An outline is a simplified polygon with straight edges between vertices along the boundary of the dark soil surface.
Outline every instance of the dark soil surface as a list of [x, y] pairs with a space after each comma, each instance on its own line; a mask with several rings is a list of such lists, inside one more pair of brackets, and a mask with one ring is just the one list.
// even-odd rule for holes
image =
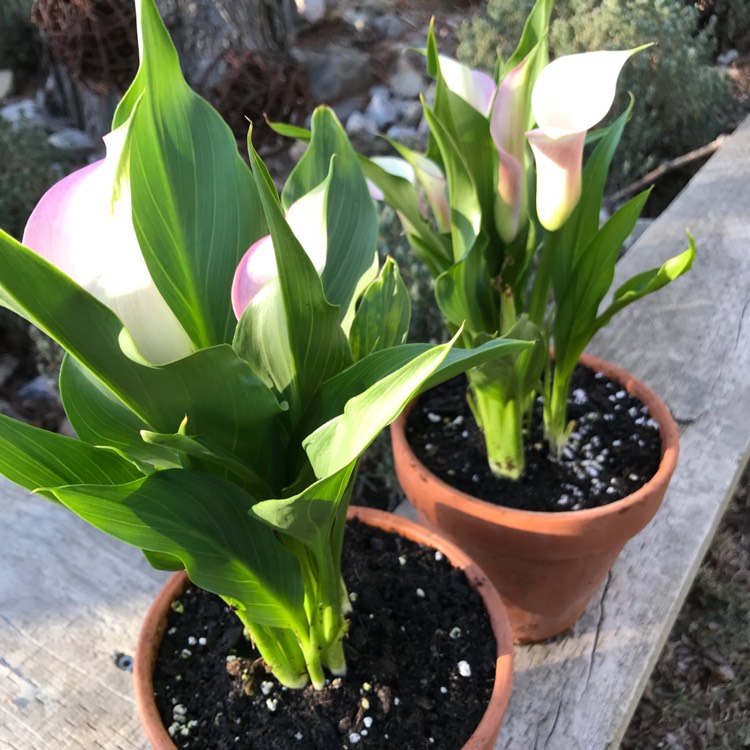
[[155, 692], [162, 717], [179, 748], [259, 750], [334, 750], [338, 748], [418, 750], [429, 749], [457, 750], [469, 738], [485, 711], [493, 686], [496, 644], [480, 595], [470, 588], [463, 573], [453, 568], [439, 552], [357, 523], [349, 523], [342, 567], [354, 609], [345, 643], [348, 675], [330, 682], [324, 690], [286, 690], [265, 672], [257, 653], [243, 636], [241, 624], [220, 598], [194, 588], [186, 590], [176, 611], [172, 610], [155, 671]]
[[489, 470], [483, 433], [477, 425], [466, 399], [466, 378], [456, 378], [426, 393], [411, 412], [407, 421], [407, 437], [417, 457], [435, 474], [449, 484], [467, 493], [507, 507], [546, 512], [577, 510], [604, 505], [627, 496], [647, 482], [657, 471], [661, 452], [658, 426], [642, 402], [628, 394], [622, 385], [579, 365], [574, 374], [569, 401], [569, 418], [577, 423], [560, 460], [550, 454], [542, 430], [541, 402], [537, 402], [531, 432], [526, 441], [526, 470], [517, 482], [496, 477]]

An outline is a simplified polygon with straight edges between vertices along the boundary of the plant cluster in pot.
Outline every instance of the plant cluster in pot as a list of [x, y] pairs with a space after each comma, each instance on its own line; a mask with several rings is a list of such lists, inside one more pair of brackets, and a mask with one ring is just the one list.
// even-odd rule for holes
[[[435, 299], [449, 331], [458, 336], [459, 346], [478, 346], [500, 335], [536, 342], [528, 351], [471, 368], [458, 400], [469, 403], [466, 416], [442, 390], [425, 398], [392, 425], [396, 472], [403, 488], [422, 519], [440, 528], [485, 568], [508, 605], [516, 641], [536, 641], [564, 631], [577, 620], [628, 539], [646, 525], [660, 504], [677, 458], [677, 431], [668, 410], [646, 386], [613, 365], [582, 356], [587, 343], [621, 309], [679, 277], [690, 268], [696, 251], [691, 237], [686, 251], [620, 286], [606, 304], [620, 247], [633, 229], [650, 191], [635, 196], [600, 225], [600, 214], [607, 175], [633, 102], [608, 126], [589, 133], [613, 105], [619, 72], [633, 54], [648, 54], [647, 48], [580, 53], [548, 61], [547, 35], [553, 0], [536, 0], [514, 54], [497, 63], [494, 77], [439, 55], [431, 28], [425, 52], [428, 71], [436, 80], [434, 104], [422, 103], [430, 134], [428, 151], [420, 154], [392, 141], [398, 156], [364, 160], [365, 173], [381, 198], [396, 208], [413, 251], [435, 274]], [[478, 426], [484, 453], [483, 466], [470, 465], [468, 481], [458, 478], [466, 454], [462, 447], [452, 466], [431, 456], [444, 450], [436, 433], [424, 439], [413, 416], [422, 410], [429, 421], [464, 435], [467, 448], [475, 442], [468, 426]], [[653, 470], [634, 474], [624, 449], [630, 440], [628, 425], [605, 447], [598, 431], [588, 438], [594, 418], [611, 434], [610, 420], [630, 414], [637, 426], [651, 427]], [[604, 388], [605, 410], [582, 408], [580, 419], [571, 418], [571, 408], [590, 401]], [[515, 497], [549, 475], [554, 486], [530, 500]], [[602, 382], [590, 391], [576, 384], [589, 366]], [[412, 446], [404, 433], [407, 421], [413, 427]], [[581, 474], [589, 476], [587, 489], [576, 486]], [[474, 485], [491, 490], [489, 495], [472, 491]]]
[[[358, 160], [332, 110], [320, 108], [313, 114], [311, 143], [279, 194], [248, 137], [250, 168], [240, 157], [234, 137], [216, 112], [186, 86], [174, 48], [152, 0], [136, 0], [141, 68], [116, 111], [105, 158], [54, 184], [33, 212], [21, 243], [0, 231], [0, 296], [4, 304], [44, 331], [67, 350], [60, 374], [60, 392], [78, 440], [54, 434], [0, 415], [0, 470], [10, 480], [68, 508], [99, 529], [142, 550], [154, 567], [184, 572], [193, 584], [218, 597], [244, 647], [255, 649], [266, 680], [291, 696], [330, 690], [333, 676], [346, 683], [349, 621], [358, 610], [342, 576], [347, 509], [358, 458], [375, 437], [420, 392], [474, 365], [528, 349], [529, 342], [497, 339], [472, 349], [404, 343], [410, 315], [408, 296], [393, 260], [380, 265], [376, 251], [377, 214]], [[407, 526], [403, 534], [430, 544], [467, 572], [460, 587], [467, 600], [489, 604], [492, 628], [487, 624], [488, 659], [473, 668], [489, 673], [489, 685], [478, 688], [493, 704], [474, 726], [459, 726], [453, 742], [436, 735], [435, 747], [491, 748], [508, 698], [511, 675], [510, 637], [505, 612], [478, 568], [445, 542]], [[408, 726], [408, 704], [398, 713], [396, 695], [387, 707], [370, 698], [372, 713], [382, 709], [383, 720], [357, 735], [359, 747], [382, 747], [389, 724]], [[196, 738], [200, 728], [221, 722], [215, 709], [202, 716], [194, 706], [172, 741], [206, 747], [223, 745]], [[447, 666], [457, 674], [428, 710], [433, 722], [455, 688], [477, 683], [459, 661]], [[421, 641], [439, 655], [449, 639], [446, 632]], [[366, 518], [368, 525], [402, 533], [391, 518]], [[429, 739], [414, 731], [401, 747], [427, 747]], [[232, 747], [258, 746], [245, 732], [236, 743], [232, 726]], [[201, 658], [188, 652], [185, 673], [196, 670]], [[374, 669], [378, 654], [359, 655], [358, 662]], [[345, 725], [338, 740], [355, 742]], [[355, 713], [365, 704], [357, 685]], [[262, 725], [256, 713], [244, 726]], [[219, 662], [226, 678], [226, 647]], [[139, 675], [146, 655], [138, 650]], [[253, 680], [242, 689], [253, 694]]]

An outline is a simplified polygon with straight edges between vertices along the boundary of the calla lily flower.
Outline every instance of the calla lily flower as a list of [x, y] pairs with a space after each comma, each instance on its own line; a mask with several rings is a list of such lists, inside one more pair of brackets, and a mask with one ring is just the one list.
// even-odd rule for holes
[[23, 243], [51, 263], [113, 311], [127, 328], [138, 352], [147, 361], [158, 366], [187, 356], [195, 350], [187, 334], [155, 285], [142, 255], [132, 222], [130, 191], [127, 181], [116, 181], [116, 170], [124, 139], [124, 131], [116, 131], [105, 137], [107, 157], [72, 173], [51, 187], [43, 196], [31, 214], [23, 235]]
[[559, 229], [571, 214], [580, 197], [583, 151], [587, 131], [603, 119], [611, 107], [615, 97], [617, 80], [624, 64], [638, 49], [623, 51], [598, 51], [571, 55], [558, 58], [542, 70], [533, 89], [531, 106], [538, 128], [527, 133], [537, 166], [537, 214], [542, 225], [551, 232]]
[[483, 115], [488, 116], [490, 112], [497, 87], [493, 77], [485, 72], [470, 68], [449, 57], [438, 55], [441, 74], [448, 88], [467, 102]]
[[[414, 185], [419, 181], [432, 210], [439, 232], [449, 232], [451, 224], [450, 208], [447, 190], [447, 182], [441, 169], [435, 162], [422, 154], [412, 152], [413, 164], [402, 158], [389, 156], [379, 157], [372, 157], [371, 161], [381, 167], [384, 171], [407, 180]], [[370, 195], [374, 200], [383, 201], [384, 197], [382, 191], [371, 181], [367, 180]], [[411, 233], [415, 233], [414, 229], [404, 217], [398, 212], [405, 229]], [[427, 219], [427, 211], [420, 201], [420, 211]]]
[[[327, 184], [324, 182], [295, 202], [289, 208], [286, 217], [289, 226], [312, 262], [319, 274], [324, 270], [327, 256], [326, 210]], [[231, 296], [233, 309], [238, 319], [251, 301], [269, 281], [279, 276], [273, 243], [271, 235], [267, 235], [254, 243], [243, 256], [236, 270], [232, 285]]]
[[525, 160], [525, 130], [528, 113], [528, 93], [529, 59], [527, 58], [505, 76], [498, 88], [492, 107], [490, 122], [490, 132], [499, 155], [498, 192], [496, 198], [495, 215], [496, 225], [501, 238], [508, 243], [515, 239], [526, 213]]

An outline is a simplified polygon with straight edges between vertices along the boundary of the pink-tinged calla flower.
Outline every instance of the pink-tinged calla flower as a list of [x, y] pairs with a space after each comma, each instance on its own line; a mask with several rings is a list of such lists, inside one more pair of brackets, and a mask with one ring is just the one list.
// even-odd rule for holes
[[580, 197], [583, 150], [587, 131], [605, 117], [614, 102], [618, 75], [626, 62], [638, 49], [623, 51], [598, 51], [571, 55], [558, 58], [542, 70], [532, 91], [532, 111], [539, 128], [526, 133], [536, 161], [537, 181], [537, 214], [542, 225], [551, 232], [561, 228], [574, 209]]
[[441, 74], [448, 88], [467, 102], [483, 115], [488, 116], [491, 109], [497, 86], [492, 76], [482, 71], [472, 69], [451, 58], [440, 55], [438, 57]]
[[501, 238], [507, 243], [515, 239], [526, 212], [525, 163], [525, 130], [528, 111], [528, 87], [529, 69], [528, 57], [507, 74], [499, 86], [492, 107], [490, 122], [490, 132], [499, 155], [498, 190], [496, 200], [495, 215], [496, 225]]
[[[324, 182], [291, 205], [286, 215], [287, 223], [319, 273], [324, 270], [327, 256], [326, 206], [327, 192], [327, 183]], [[277, 277], [278, 273], [274, 248], [271, 235], [267, 235], [254, 243], [243, 256], [235, 272], [231, 293], [233, 309], [238, 319], [251, 301], [269, 281]]]
[[[390, 174], [404, 179], [415, 185], [419, 181], [434, 215], [439, 232], [449, 232], [451, 224], [450, 208], [447, 191], [447, 182], [442, 171], [435, 162], [423, 155], [412, 152], [413, 164], [400, 157], [387, 156], [379, 157], [372, 157], [371, 161]], [[369, 192], [372, 198], [379, 201], [385, 200], [382, 191], [371, 181], [367, 180]], [[409, 221], [398, 211], [399, 216], [406, 231], [413, 233], [417, 232]], [[424, 218], [429, 217], [426, 208], [420, 199], [419, 208]]]
[[23, 235], [23, 243], [51, 263], [113, 311], [127, 328], [140, 355], [148, 362], [159, 365], [188, 356], [194, 349], [189, 337], [156, 287], [145, 263], [132, 223], [130, 188], [126, 180], [116, 181], [116, 170], [124, 139], [124, 131], [116, 131], [105, 137], [107, 157], [69, 175], [48, 190], [32, 212]]

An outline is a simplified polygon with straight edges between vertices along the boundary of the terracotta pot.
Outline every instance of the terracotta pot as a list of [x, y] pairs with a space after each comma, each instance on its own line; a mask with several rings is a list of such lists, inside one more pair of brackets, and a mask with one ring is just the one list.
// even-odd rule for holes
[[[351, 507], [348, 513], [348, 519], [356, 518], [371, 526], [401, 535], [406, 538], [441, 551], [452, 564], [463, 571], [471, 585], [479, 592], [487, 609], [497, 644], [495, 681], [489, 704], [478, 726], [461, 750], [493, 750], [510, 696], [512, 679], [512, 640], [510, 626], [503, 603], [483, 572], [464, 552], [437, 533], [399, 516], [367, 508]], [[172, 575], [153, 602], [142, 627], [136, 648], [134, 667], [134, 690], [139, 717], [149, 740], [155, 750], [177, 750], [165, 728], [154, 701], [152, 674], [171, 603], [181, 595], [189, 580], [183, 571]]]
[[667, 407], [647, 386], [630, 374], [605, 361], [584, 354], [580, 363], [620, 383], [627, 391], [647, 405], [651, 416], [660, 425], [662, 458], [657, 472], [649, 482], [627, 497], [598, 508], [552, 513], [517, 510], [500, 506], [466, 494], [450, 486], [434, 475], [416, 458], [404, 435], [408, 408], [391, 427], [396, 473], [403, 490], [415, 507], [421, 520], [429, 526], [436, 528], [468, 553], [488, 575], [506, 603], [516, 643], [540, 641], [567, 630], [579, 619], [627, 541], [645, 527], [661, 504], [678, 458], [678, 429]]

